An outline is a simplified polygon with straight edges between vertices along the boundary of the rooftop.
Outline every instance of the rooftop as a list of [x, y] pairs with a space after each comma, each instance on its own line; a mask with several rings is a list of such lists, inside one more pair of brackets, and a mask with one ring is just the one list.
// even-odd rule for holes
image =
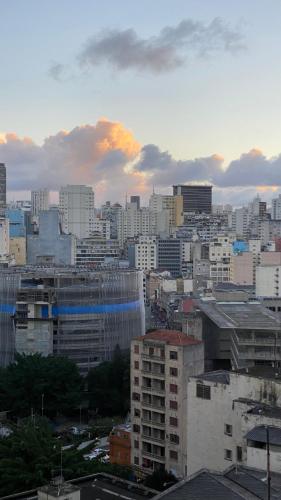
[[197, 378], [201, 380], [207, 381], [224, 384], [225, 385], [229, 385], [230, 380], [230, 376], [228, 371], [224, 370], [218, 370], [216, 371], [208, 372], [198, 375], [194, 377]]
[[280, 321], [277, 315], [257, 302], [224, 302], [196, 300], [195, 303], [198, 308], [214, 323], [220, 328], [229, 329], [237, 329], [241, 328], [245, 329], [266, 330], [280, 330]]
[[191, 336], [185, 334], [180, 331], [174, 330], [157, 330], [148, 333], [144, 336], [138, 337], [134, 340], [148, 341], [147, 340], [163, 342], [171, 345], [180, 346], [194, 345], [201, 344], [203, 341], [198, 340]]
[[277, 427], [261, 425], [255, 427], [246, 434], [247, 441], [248, 440], [255, 441], [263, 443], [267, 443], [267, 428], [268, 430], [268, 435], [269, 443], [273, 445], [280, 446], [281, 446], [281, 429]]
[[[263, 500], [267, 500], [267, 485], [264, 471], [260, 471], [243, 466], [233, 466], [223, 473], [219, 473], [203, 470], [184, 480], [165, 491], [157, 495], [154, 500], [162, 499], [169, 500], [226, 500], [242, 500], [240, 499], [252, 500], [256, 499]], [[281, 500], [280, 488], [281, 474], [272, 474], [271, 495], [271, 500]]]

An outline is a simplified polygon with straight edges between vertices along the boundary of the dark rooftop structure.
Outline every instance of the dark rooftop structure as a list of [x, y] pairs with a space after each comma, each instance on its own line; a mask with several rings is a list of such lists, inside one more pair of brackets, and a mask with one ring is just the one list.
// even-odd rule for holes
[[196, 376], [195, 378], [209, 382], [220, 383], [225, 385], [229, 385], [230, 379], [229, 372], [225, 370], [217, 370], [215, 371], [207, 372]]
[[[154, 499], [177, 500], [242, 500], [240, 499], [253, 500], [257, 499], [262, 500], [267, 500], [267, 485], [264, 471], [260, 471], [243, 466], [233, 466], [229, 469], [221, 474], [205, 470], [201, 471], [173, 486], [169, 489], [157, 495]], [[271, 500], [281, 500], [281, 474], [272, 474], [271, 495]]]
[[[255, 427], [248, 432], [246, 436], [247, 440], [254, 441], [262, 443], [267, 443], [267, 428], [265, 425], [261, 425]], [[268, 429], [268, 434], [269, 444], [275, 445], [277, 446], [281, 446], [281, 429], [277, 427], [269, 426]]]
[[103, 473], [99, 473], [88, 476], [75, 479], [64, 483], [60, 488], [61, 493], [58, 496], [58, 486], [52, 484], [39, 488], [25, 492], [19, 493], [5, 497], [2, 497], [1, 500], [37, 500], [38, 496], [37, 491], [41, 491], [49, 496], [55, 496], [59, 500], [60, 496], [66, 494], [70, 495], [74, 491], [80, 490], [80, 500], [116, 500], [117, 498], [131, 500], [140, 500], [153, 498], [158, 492], [152, 489], [143, 486], [133, 482], [124, 480], [118, 477]]
[[258, 302], [223, 302], [196, 300], [195, 302], [197, 307], [213, 321], [219, 328], [230, 329], [240, 329], [238, 328], [269, 330], [280, 330], [280, 322], [276, 315]]

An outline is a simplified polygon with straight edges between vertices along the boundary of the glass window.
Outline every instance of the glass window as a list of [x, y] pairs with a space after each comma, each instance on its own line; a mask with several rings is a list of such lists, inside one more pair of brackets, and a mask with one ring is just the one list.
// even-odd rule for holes
[[177, 351], [170, 351], [170, 359], [172, 360], [176, 360], [178, 359], [178, 355]]
[[225, 435], [232, 436], [232, 425], [229, 424], [225, 424], [224, 429], [224, 431]]
[[174, 367], [170, 367], [170, 375], [176, 377], [178, 376], [178, 369]]
[[233, 461], [232, 460], [232, 450], [226, 449], [224, 451], [224, 456], [225, 460]]
[[178, 409], [178, 405], [177, 401], [170, 400], [170, 409], [176, 410]]

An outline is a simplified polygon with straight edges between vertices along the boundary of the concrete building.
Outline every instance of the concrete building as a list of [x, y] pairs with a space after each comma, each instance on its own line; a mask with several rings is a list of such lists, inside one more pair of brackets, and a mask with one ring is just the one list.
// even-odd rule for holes
[[255, 267], [254, 256], [252, 252], [246, 252], [244, 253], [240, 253], [236, 255], [231, 256], [230, 261], [230, 281], [235, 284], [240, 285], [253, 285], [255, 280]]
[[49, 191], [46, 189], [40, 189], [42, 190], [31, 191], [31, 212], [32, 216], [38, 217], [41, 211], [45, 211], [49, 209]]
[[45, 211], [41, 211], [39, 217], [39, 234], [27, 235], [27, 263], [34, 265], [42, 264], [61, 265], [73, 265], [75, 262], [75, 237], [71, 234], [62, 234], [60, 219], [58, 210], [49, 210]]
[[112, 262], [112, 263], [117, 262], [120, 258], [120, 248], [118, 240], [114, 239], [105, 239], [96, 235], [95, 237], [86, 238], [76, 241], [75, 264], [79, 266], [88, 266], [94, 268]]
[[101, 238], [108, 240], [110, 239], [110, 233], [111, 235], [110, 226], [110, 221], [106, 219], [101, 219], [95, 218], [92, 225], [92, 233], [97, 233], [99, 234]]
[[169, 271], [173, 277], [181, 276], [182, 252], [182, 245], [180, 239], [172, 238], [168, 239], [159, 239], [157, 242], [157, 268], [161, 271]]
[[281, 297], [281, 265], [263, 265], [256, 268], [256, 297]]
[[109, 220], [110, 224], [110, 235], [111, 239], [117, 239], [117, 219], [118, 213], [122, 210], [122, 206], [120, 204], [116, 203], [112, 205], [111, 205], [110, 201], [107, 201], [101, 208], [101, 217], [104, 219]]
[[[6, 258], [9, 254], [9, 220], [1, 216], [0, 221], [0, 257], [2, 258]], [[0, 196], [0, 200], [1, 202], [1, 198]]]
[[14, 237], [16, 238], [21, 237], [25, 237], [26, 235], [26, 228], [25, 224], [26, 220], [26, 212], [19, 208], [7, 208], [5, 212], [5, 216], [9, 221], [9, 232], [10, 238]]
[[[135, 271], [117, 270], [87, 271], [76, 268], [39, 267], [32, 269], [22, 269], [16, 275], [20, 276], [16, 297], [8, 303], [9, 308], [1, 306], [0, 313], [0, 321], [2, 312], [9, 312], [10, 329], [15, 327], [15, 332], [11, 339], [16, 339], [14, 348], [17, 352], [29, 354], [38, 352], [45, 356], [51, 354], [55, 356], [65, 356], [73, 360], [78, 366], [81, 374], [87, 374], [88, 370], [102, 362], [111, 359], [117, 344], [123, 352], [129, 350], [131, 340], [136, 335], [144, 335], [144, 310], [142, 286], [142, 273]], [[8, 294], [0, 289], [0, 304], [4, 303]]]
[[189, 212], [211, 214], [212, 210], [212, 186], [200, 185], [173, 185], [173, 196], [183, 196], [183, 212], [184, 214]]
[[0, 217], [4, 217], [5, 216], [6, 204], [6, 167], [4, 163], [0, 163]]
[[280, 195], [276, 198], [272, 199], [272, 205], [271, 214], [271, 218], [274, 220], [280, 220], [281, 218], [281, 194], [278, 194]]
[[134, 238], [140, 235], [148, 236], [150, 232], [150, 224], [149, 209], [145, 208], [137, 209], [137, 204], [133, 203], [130, 204], [128, 203], [125, 209], [119, 210], [117, 214], [117, 235], [120, 245], [123, 246], [125, 241], [129, 238]]
[[150, 222], [150, 234], [155, 235], [168, 235], [172, 233], [173, 228], [183, 225], [183, 197], [181, 196], [164, 195], [153, 193], [150, 198], [149, 202]]
[[187, 415], [186, 398], [188, 377], [199, 372], [203, 367], [204, 350], [203, 343], [178, 331], [168, 330], [158, 330], [145, 335], [132, 341], [131, 348], [131, 408], [132, 430], [131, 444], [132, 448], [131, 463], [141, 475], [161, 469], [165, 469], [172, 472], [178, 477], [186, 476], [186, 445]]
[[140, 206], [140, 196], [136, 195], [134, 195], [130, 197], [130, 203], [132, 203], [136, 204], [138, 211], [141, 207]]
[[110, 433], [109, 438], [109, 451], [110, 463], [129, 467], [131, 464], [131, 424], [121, 424], [114, 427]]
[[15, 261], [15, 265], [20, 266], [22, 266], [26, 264], [26, 238], [24, 237], [10, 237], [9, 244], [9, 250], [10, 254], [14, 260]]
[[157, 248], [156, 237], [140, 236], [136, 242], [128, 246], [128, 256], [130, 267], [137, 269], [146, 271], [155, 270], [157, 266]]
[[59, 194], [59, 205], [63, 218], [63, 224], [64, 232], [75, 235], [79, 238], [85, 238], [90, 236], [93, 229], [93, 225], [95, 220], [94, 199], [94, 193], [91, 187], [83, 185], [68, 185], [61, 188]]
[[281, 353], [280, 348], [281, 333], [280, 332], [280, 321], [277, 315], [262, 305], [258, 302], [218, 302], [214, 300], [201, 299], [203, 300], [194, 300], [196, 305], [202, 314], [203, 326], [202, 337], [205, 343], [205, 369], [224, 368], [231, 368], [236, 369], [264, 364], [272, 366], [279, 362]]
[[265, 474], [267, 468], [266, 449], [266, 436], [265, 427], [269, 426], [270, 460], [271, 472], [280, 472], [281, 448], [281, 374], [274, 369], [264, 371], [261, 366], [254, 370], [250, 369], [246, 372], [228, 372], [224, 371], [210, 372], [190, 378], [188, 383], [187, 398], [187, 471], [188, 475], [195, 473], [201, 469], [208, 468], [218, 471], [223, 471], [233, 464], [238, 464], [263, 470]]

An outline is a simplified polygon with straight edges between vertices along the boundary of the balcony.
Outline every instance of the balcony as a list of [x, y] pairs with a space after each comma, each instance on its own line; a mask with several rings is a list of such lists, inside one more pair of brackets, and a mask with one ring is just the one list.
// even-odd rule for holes
[[142, 423], [151, 425], [155, 427], [165, 428], [165, 422], [157, 421], [152, 419], [142, 418], [141, 421]]
[[158, 394], [165, 394], [165, 389], [157, 388], [154, 386], [150, 387], [146, 386], [142, 386], [142, 390], [145, 392], [153, 393]]
[[157, 411], [164, 412], [165, 414], [166, 408], [165, 410], [165, 405], [160, 405], [156, 403], [151, 402], [147, 402], [143, 400], [142, 401], [142, 406], [145, 407], [156, 409]]
[[162, 438], [158, 437], [150, 436], [146, 434], [142, 433], [141, 436], [143, 440], [147, 441], [151, 441], [153, 442], [165, 444], [165, 437]]
[[141, 356], [143, 359], [152, 360], [157, 360], [157, 362], [160, 362], [165, 363], [165, 357], [156, 355], [154, 354], [155, 355], [151, 355], [148, 353], [142, 353]]
[[142, 450], [142, 455], [146, 457], [152, 458], [162, 463], [165, 463], [165, 456], [163, 456], [150, 452], [144, 451], [146, 450]]
[[165, 372], [163, 373], [157, 371], [152, 369], [144, 369], [144, 368], [140, 371], [144, 374], [147, 374], [152, 375], [157, 378], [165, 378]]

